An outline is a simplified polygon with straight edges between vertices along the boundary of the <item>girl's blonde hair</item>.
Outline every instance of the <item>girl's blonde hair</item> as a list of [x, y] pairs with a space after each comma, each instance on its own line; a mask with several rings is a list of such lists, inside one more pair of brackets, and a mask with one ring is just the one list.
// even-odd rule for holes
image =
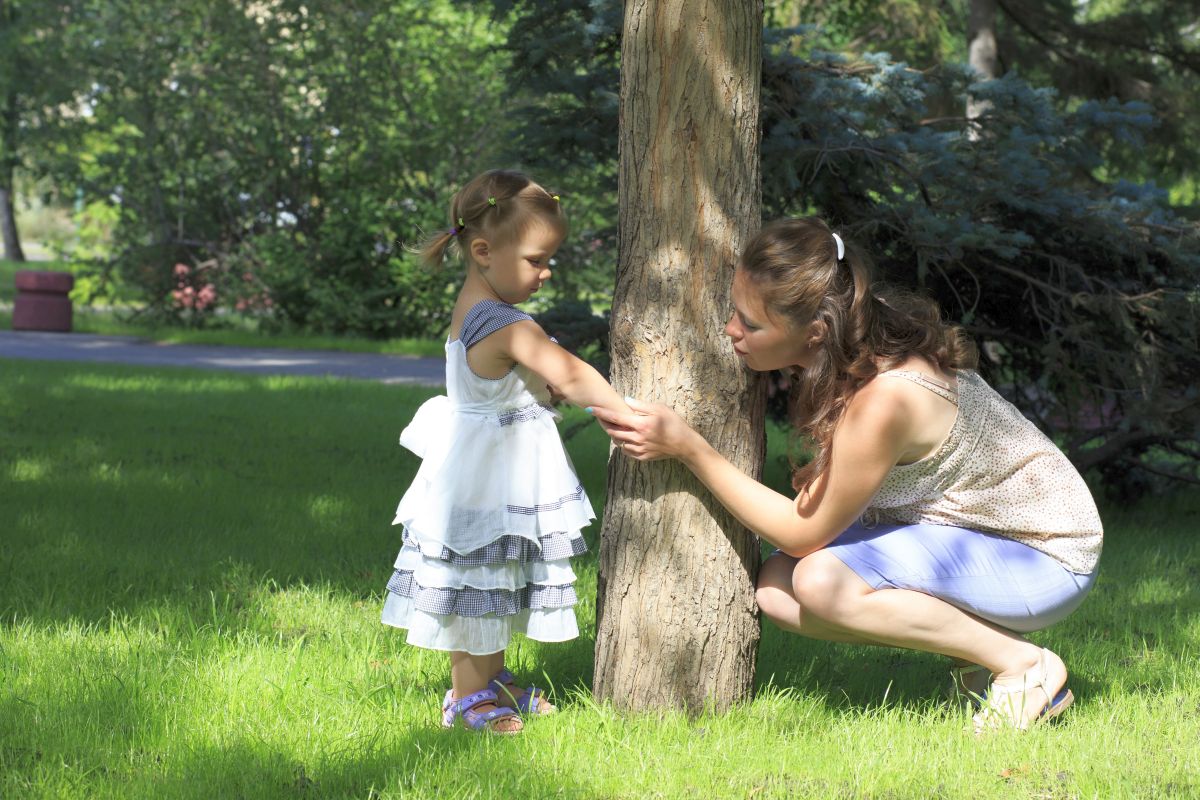
[[816, 320], [824, 323], [825, 335], [812, 366], [794, 372], [796, 388], [793, 422], [796, 431], [812, 439], [815, 457], [803, 468], [794, 468], [793, 485], [798, 491], [810, 485], [829, 465], [834, 430], [851, 398], [868, 380], [918, 354], [946, 370], [976, 368], [978, 358], [975, 346], [960, 326], [942, 322], [937, 302], [908, 291], [875, 282], [869, 260], [849, 242], [845, 242], [845, 258], [837, 259], [837, 244], [828, 225], [817, 217], [779, 220], [765, 226], [745, 247], [738, 266], [757, 288], [769, 312], [799, 331]]
[[432, 266], [441, 265], [448, 249], [455, 246], [464, 261], [468, 261], [468, 246], [472, 238], [482, 237], [495, 247], [516, 241], [535, 222], [552, 225], [565, 237], [568, 226], [557, 194], [552, 194], [523, 173], [509, 170], [489, 170], [472, 179], [452, 199], [450, 210], [450, 228], [430, 238], [420, 250], [422, 260]]

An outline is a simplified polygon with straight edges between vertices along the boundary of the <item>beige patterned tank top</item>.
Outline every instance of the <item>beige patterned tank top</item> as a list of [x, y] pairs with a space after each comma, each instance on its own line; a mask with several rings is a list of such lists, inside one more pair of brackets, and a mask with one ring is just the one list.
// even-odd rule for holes
[[1102, 524], [1090, 491], [1076, 469], [1056, 445], [973, 371], [957, 371], [957, 390], [918, 372], [895, 370], [879, 375], [912, 380], [959, 406], [957, 416], [948, 435], [935, 453], [918, 461], [893, 467], [871, 502], [863, 522], [888, 521], [903, 524], [942, 524], [992, 532], [1026, 544], [1050, 556], [1075, 573], [1092, 573], [1098, 562], [1102, 545]]

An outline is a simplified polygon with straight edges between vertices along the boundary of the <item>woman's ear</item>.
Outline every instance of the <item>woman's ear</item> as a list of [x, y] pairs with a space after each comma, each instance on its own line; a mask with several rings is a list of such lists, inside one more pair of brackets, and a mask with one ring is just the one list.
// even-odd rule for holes
[[469, 247], [469, 252], [474, 262], [485, 269], [490, 266], [490, 248], [487, 241], [482, 238], [476, 238], [471, 240]]

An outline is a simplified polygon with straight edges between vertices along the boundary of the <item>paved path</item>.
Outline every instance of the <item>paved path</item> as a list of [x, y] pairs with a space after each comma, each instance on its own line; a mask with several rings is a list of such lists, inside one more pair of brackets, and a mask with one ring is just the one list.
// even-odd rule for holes
[[439, 385], [444, 384], [445, 364], [443, 359], [410, 357], [336, 351], [173, 344], [163, 344], [128, 336], [107, 336], [73, 333], [51, 333], [20, 331], [0, 331], [0, 357], [62, 361], [110, 362], [149, 366], [175, 366], [251, 373], [341, 377], [392, 383]]

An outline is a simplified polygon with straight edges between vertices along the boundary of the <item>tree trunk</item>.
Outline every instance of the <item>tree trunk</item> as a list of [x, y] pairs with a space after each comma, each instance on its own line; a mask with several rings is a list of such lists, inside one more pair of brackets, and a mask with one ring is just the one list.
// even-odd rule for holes
[[[970, 0], [968, 26], [969, 63], [981, 80], [993, 79], [999, 76], [998, 55], [995, 30], [996, 10], [996, 0]], [[968, 120], [972, 121], [968, 130], [970, 140], [977, 140], [979, 133], [978, 123], [973, 122], [992, 108], [989, 102], [975, 100], [969, 97], [966, 112]]]
[[[740, 365], [721, 331], [732, 310], [728, 291], [738, 253], [760, 224], [761, 186], [759, 167], [762, 3], [758, 0], [626, 0], [622, 43], [619, 199], [619, 261], [612, 316], [613, 383], [623, 394], [668, 404], [741, 469], [758, 478], [765, 452], [762, 382]], [[751, 697], [759, 629], [753, 588], [760, 558], [758, 543], [678, 461], [639, 464], [613, 452], [609, 462], [608, 493], [600, 550], [595, 695], [626, 709], [682, 707], [695, 712], [710, 703], [719, 710]]]
[[[21, 247], [15, 220], [14, 193], [13, 186], [16, 161], [16, 138], [18, 134], [18, 113], [16, 92], [11, 84], [2, 96], [3, 103], [0, 107], [0, 236], [3, 240], [5, 259], [24, 262], [25, 258]], [[11, 27], [14, 21], [14, 8], [0, 0], [0, 24]], [[12, 62], [12, 53], [7, 53], [6, 58]], [[10, 73], [9, 80], [14, 80]]]

